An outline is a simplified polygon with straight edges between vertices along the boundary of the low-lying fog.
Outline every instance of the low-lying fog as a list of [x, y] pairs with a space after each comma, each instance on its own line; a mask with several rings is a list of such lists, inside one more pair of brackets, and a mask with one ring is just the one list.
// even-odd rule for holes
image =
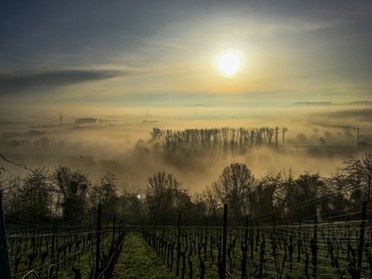
[[[234, 109], [195, 107], [175, 109], [119, 109], [106, 111], [102, 109], [93, 111], [65, 110], [52, 109], [47, 111], [40, 109], [38, 113], [32, 112], [22, 113], [22, 117], [14, 113], [0, 120], [0, 153], [8, 159], [25, 165], [30, 168], [43, 167], [51, 171], [56, 165], [65, 165], [84, 171], [93, 181], [108, 171], [115, 174], [122, 188], [145, 184], [148, 177], [160, 170], [172, 173], [193, 191], [197, 191], [217, 180], [224, 167], [234, 162], [246, 163], [256, 177], [270, 173], [291, 170], [295, 176], [307, 171], [318, 172], [323, 176], [328, 176], [336, 170], [348, 156], [371, 151], [372, 140], [372, 108], [367, 106], [326, 106], [322, 107], [304, 106], [297, 106], [278, 109], [258, 108]], [[277, 126], [281, 129], [278, 138], [278, 145], [254, 147], [243, 154], [228, 152], [206, 153], [186, 152], [172, 156], [161, 154], [151, 141], [151, 132], [153, 128], [178, 130], [227, 127], [234, 128], [257, 128], [268, 127], [273, 128]], [[3, 174], [24, 176], [26, 171], [1, 159], [0, 165], [6, 170]], [[283, 146], [282, 127], [288, 128]]]

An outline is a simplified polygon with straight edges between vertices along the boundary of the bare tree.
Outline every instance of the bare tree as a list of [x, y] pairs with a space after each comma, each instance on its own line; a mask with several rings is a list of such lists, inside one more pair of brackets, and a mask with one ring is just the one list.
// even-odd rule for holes
[[[268, 174], [262, 178], [257, 182], [257, 186], [254, 191], [252, 195], [253, 211], [253, 218], [266, 218], [271, 219], [273, 212], [279, 212], [282, 216], [284, 212], [285, 203], [285, 199], [282, 190], [284, 182], [284, 177], [281, 172], [276, 175]], [[281, 215], [277, 217], [282, 217]]]
[[364, 200], [371, 201], [372, 170], [372, 153], [366, 153], [360, 157], [355, 157], [351, 156], [345, 163], [346, 167], [341, 170], [344, 175], [346, 183], [351, 189], [352, 187], [351, 197], [356, 204], [360, 204]]
[[86, 210], [87, 204], [87, 195], [88, 189], [91, 184], [86, 175], [80, 172], [80, 170], [73, 171], [69, 168], [65, 166], [59, 166], [53, 171], [51, 178], [56, 189], [59, 194], [59, 203], [62, 209], [62, 215], [65, 221], [71, 224], [75, 224], [83, 219]]
[[319, 173], [313, 174], [309, 172], [305, 172], [305, 173], [301, 175], [295, 180], [287, 186], [286, 201], [287, 199], [287, 206], [291, 217], [295, 219], [299, 219], [305, 217], [312, 217], [317, 215], [318, 211], [322, 212], [327, 211], [329, 200], [325, 198], [319, 199], [325, 187], [325, 181], [320, 177]]
[[144, 220], [143, 221], [144, 213], [144, 200], [142, 196], [135, 190], [129, 191], [125, 190], [123, 194], [118, 197], [118, 202], [120, 205], [121, 212], [121, 216], [125, 216], [125, 219], [127, 223], [134, 224], [141, 224]]
[[152, 132], [151, 133], [152, 140], [159, 140], [162, 135], [162, 131], [158, 128], [153, 128]]
[[[50, 181], [48, 175], [47, 171], [43, 169], [35, 169], [29, 172], [23, 181], [23, 183], [18, 185], [17, 193], [10, 199], [17, 203], [12, 205], [14, 214], [21, 215], [25, 218], [32, 220], [36, 222], [42, 222], [47, 220], [52, 217], [53, 213], [53, 199], [52, 197], [53, 193]], [[13, 185], [17, 187], [17, 181], [12, 181]]]
[[279, 127], [276, 126], [275, 129], [275, 146], [278, 147], [278, 139], [279, 131], [280, 131]]
[[146, 191], [146, 198], [148, 205], [149, 217], [152, 222], [158, 223], [162, 222], [166, 218], [172, 222], [177, 219], [175, 217], [177, 212], [182, 211], [187, 211], [187, 207], [191, 205], [191, 199], [187, 192], [183, 187], [181, 182], [176, 179], [172, 174], [168, 174], [159, 171], [148, 179]]
[[245, 164], [234, 163], [224, 169], [218, 180], [214, 185], [213, 188], [217, 196], [222, 203], [227, 201], [230, 207], [234, 217], [238, 219], [244, 215], [252, 212], [252, 198], [251, 194], [255, 183], [255, 179], [251, 172]]
[[206, 216], [216, 218], [217, 214], [218, 207], [219, 205], [218, 198], [215, 194], [213, 190], [213, 186], [211, 187], [208, 186], [207, 188], [202, 191], [201, 198], [205, 204], [206, 213]]
[[119, 210], [117, 190], [117, 180], [113, 174], [108, 172], [101, 177], [97, 183], [93, 186], [91, 192], [90, 190], [90, 195], [91, 209], [95, 210], [98, 203], [101, 203], [104, 209], [103, 214], [103, 220], [107, 219], [111, 220], [112, 216], [116, 214]]
[[285, 127], [283, 127], [282, 130], [282, 146], [284, 146], [285, 140], [285, 133], [289, 130]]

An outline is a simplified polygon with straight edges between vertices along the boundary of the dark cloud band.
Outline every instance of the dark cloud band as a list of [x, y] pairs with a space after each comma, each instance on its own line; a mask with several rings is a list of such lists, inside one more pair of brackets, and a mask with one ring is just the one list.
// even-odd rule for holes
[[0, 95], [8, 95], [24, 93], [29, 90], [40, 89], [48, 89], [56, 87], [85, 82], [103, 80], [125, 75], [131, 74], [127, 72], [108, 70], [64, 70], [62, 71], [55, 71], [41, 72], [24, 75], [16, 75], [0, 74]]

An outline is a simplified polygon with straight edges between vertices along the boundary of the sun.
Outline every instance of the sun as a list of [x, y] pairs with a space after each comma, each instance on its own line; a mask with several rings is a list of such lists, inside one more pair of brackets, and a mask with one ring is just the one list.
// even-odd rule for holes
[[239, 55], [235, 51], [231, 50], [229, 50], [221, 55], [218, 59], [217, 67], [220, 73], [225, 76], [229, 78], [230, 78], [236, 75], [239, 70], [241, 66], [241, 59]]

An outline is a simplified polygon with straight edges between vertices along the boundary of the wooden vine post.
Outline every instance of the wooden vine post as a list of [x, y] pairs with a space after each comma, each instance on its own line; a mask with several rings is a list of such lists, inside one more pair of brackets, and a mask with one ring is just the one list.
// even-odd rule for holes
[[[112, 247], [114, 250], [115, 246], [115, 238], [116, 222], [116, 215], [114, 215], [113, 218], [113, 225], [112, 240]], [[119, 233], [120, 235], [120, 232]]]
[[176, 276], [180, 275], [179, 274], [179, 268], [181, 253], [181, 213], [178, 213], [178, 222], [177, 239], [177, 252], [176, 269]]
[[0, 278], [9, 279], [11, 278], [11, 276], [9, 260], [8, 252], [6, 234], [5, 225], [5, 221], [3, 212], [2, 199], [2, 192], [0, 188]]
[[101, 253], [100, 249], [101, 243], [100, 239], [101, 235], [101, 214], [102, 206], [100, 202], [98, 205], [97, 215], [96, 234], [96, 254], [95, 273], [95, 278], [99, 278], [98, 277], [100, 273], [100, 267], [99, 269], [100, 263], [100, 257]]
[[313, 267], [313, 277], [316, 278], [318, 274], [317, 265], [317, 261], [318, 243], [318, 216], [316, 215], [314, 219], [314, 232], [312, 246], [313, 261], [312, 259]]
[[244, 240], [241, 245], [242, 253], [242, 261], [241, 265], [242, 271], [242, 279], [246, 279], [247, 277], [246, 266], [247, 268], [247, 259], [248, 243], [248, 239], [249, 221], [249, 215], [246, 215], [245, 225], [245, 229]]
[[220, 269], [219, 275], [220, 279], [225, 279], [226, 277], [226, 263], [227, 245], [227, 203], [225, 203], [224, 206], [223, 224], [222, 247], [222, 259], [220, 263], [221, 268]]
[[362, 207], [362, 211], [360, 227], [360, 232], [358, 250], [358, 256], [356, 278], [359, 279], [361, 278], [362, 262], [363, 253], [364, 245], [365, 226], [366, 220], [367, 205], [367, 201], [364, 201]]

